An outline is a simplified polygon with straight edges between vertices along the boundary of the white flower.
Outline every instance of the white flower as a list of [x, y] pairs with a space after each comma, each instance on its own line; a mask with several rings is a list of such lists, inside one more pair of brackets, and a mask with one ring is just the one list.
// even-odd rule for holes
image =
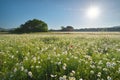
[[25, 57], [26, 62], [28, 59], [28, 57]]
[[36, 66], [36, 68], [39, 68], [39, 66]]
[[21, 71], [25, 70], [24, 69], [23, 65], [22, 67], [21, 65]]
[[111, 80], [113, 79], [109, 76], [107, 76], [107, 80]]
[[38, 64], [40, 64], [40, 61], [38, 61]]
[[56, 77], [58, 75], [51, 75], [53, 74], [49, 75], [52, 77]]
[[18, 71], [17, 70], [17, 68], [14, 68], [14, 72]]
[[52, 48], [55, 50], [56, 50], [56, 47]]
[[81, 77], [79, 80], [83, 80]]
[[63, 77], [59, 77], [59, 80], [67, 80], [65, 74]]
[[61, 65], [61, 62], [56, 63], [59, 65]]
[[69, 58], [67, 58], [65, 59], [69, 61]]
[[66, 66], [67, 66], [65, 62], [63, 65]]
[[94, 74], [94, 71], [92, 70], [89, 72], [92, 74]]
[[73, 73], [70, 73], [70, 76], [73, 76]]
[[115, 61], [115, 58], [113, 58], [112, 61]]
[[113, 69], [116, 64], [115, 62], [109, 63], [111, 62], [107, 62], [106, 65], [109, 69], [110, 68], [112, 67]]
[[101, 72], [98, 72], [97, 76], [100, 77], [101, 77]]
[[111, 67], [111, 63], [109, 62], [107, 62], [106, 65], [107, 67]]
[[72, 72], [71, 71], [70, 76], [72, 76], [76, 73], [75, 72], [73, 69]]
[[28, 71], [29, 70], [25, 69], [24, 72], [27, 73]]
[[39, 50], [41, 48], [37, 47], [35, 48]]
[[92, 69], [95, 68], [95, 65], [90, 65], [90, 66]]
[[98, 63], [99, 65], [103, 64], [101, 59]]
[[12, 55], [11, 58], [14, 58], [14, 55]]
[[118, 51], [120, 51], [120, 49], [115, 49]]
[[62, 70], [66, 70], [66, 66], [61, 67], [64, 69]]
[[31, 68], [34, 68], [34, 66], [31, 66]]
[[108, 69], [107, 68], [103, 68], [103, 71], [107, 71]]
[[29, 71], [28, 74], [31, 78], [33, 76], [31, 71]]
[[65, 76], [64, 74], [63, 78], [67, 78], [66, 74]]
[[16, 51], [17, 54], [19, 51]]
[[119, 67], [117, 72], [120, 73], [120, 69]]
[[67, 80], [62, 77], [59, 77], [59, 80]]
[[116, 64], [114, 61], [111, 65], [114, 67]]
[[6, 61], [4, 61], [4, 64], [6, 64]]
[[120, 63], [120, 61], [115, 61], [118, 63]]
[[36, 59], [37, 61], [36, 57], [33, 57], [34, 64], [35, 62], [36, 64]]
[[51, 60], [50, 62], [52, 63], [55, 62]]
[[72, 70], [72, 73], [75, 74], [75, 72], [76, 71]]
[[76, 78], [74, 77], [69, 77], [69, 80], [76, 80]]
[[78, 57], [74, 57], [74, 59], [78, 59]]
[[67, 67], [66, 63], [64, 63], [62, 68], [65, 70], [66, 70], [66, 65]]

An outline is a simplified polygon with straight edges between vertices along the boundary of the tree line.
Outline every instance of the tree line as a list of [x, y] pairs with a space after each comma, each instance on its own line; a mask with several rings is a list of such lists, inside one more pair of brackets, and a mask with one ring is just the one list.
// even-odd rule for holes
[[107, 28], [90, 28], [78, 29], [74, 29], [74, 27], [72, 26], [65, 26], [67, 27], [61, 26], [61, 29], [60, 30], [56, 30], [52, 29], [48, 30], [48, 26], [47, 23], [41, 20], [35, 19], [30, 20], [27, 21], [23, 24], [22, 24], [18, 27], [14, 29], [9, 29], [11, 30], [8, 29], [0, 28], [0, 32], [4, 32], [17, 33], [26, 33], [37, 32], [41, 32], [56, 31], [75, 31], [79, 32], [77, 31], [82, 32], [92, 32], [107, 31], [113, 31], [111, 32], [116, 31], [120, 32], [120, 26], [118, 26]]

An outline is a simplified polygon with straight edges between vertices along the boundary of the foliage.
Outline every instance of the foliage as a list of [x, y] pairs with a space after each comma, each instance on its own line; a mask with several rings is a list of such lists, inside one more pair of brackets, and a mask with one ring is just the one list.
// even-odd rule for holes
[[120, 26], [113, 26], [115, 27], [110, 27], [106, 28], [108, 27], [100, 28], [87, 28], [81, 29], [77, 29], [74, 31], [78, 31], [89, 32], [98, 32], [102, 31], [106, 32], [104, 31], [109, 32], [120, 32]]
[[85, 33], [82, 33], [78, 34], [57, 34], [59, 35], [44, 34], [40, 35], [36, 34], [32, 34], [12, 35], [4, 35], [0, 36], [0, 79], [3, 80], [119, 80], [120, 78], [120, 57], [119, 52], [120, 54], [120, 35], [117, 35], [113, 33], [104, 33], [106, 34], [100, 33], [94, 33], [90, 34]]
[[61, 31], [73, 31], [75, 29], [71, 26], [65, 26], [67, 27], [61, 26]]
[[24, 23], [26, 24], [21, 24], [19, 28], [15, 29], [13, 32], [19, 33], [23, 33], [36, 32], [47, 32], [48, 31], [48, 27], [46, 23], [42, 21], [37, 19], [32, 19], [34, 20], [29, 20], [26, 22]]

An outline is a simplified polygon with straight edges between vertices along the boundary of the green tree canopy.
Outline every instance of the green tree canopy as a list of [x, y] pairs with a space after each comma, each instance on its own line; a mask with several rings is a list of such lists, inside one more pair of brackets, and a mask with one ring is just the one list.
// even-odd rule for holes
[[46, 23], [43, 21], [36, 19], [32, 19], [34, 20], [29, 20], [26, 22], [24, 23], [26, 24], [21, 24], [19, 28], [15, 29], [14, 33], [15, 32], [22, 33], [37, 32], [47, 32], [48, 31], [48, 27]]
[[65, 26], [67, 27], [61, 26], [61, 31], [73, 31], [75, 29], [71, 26]]

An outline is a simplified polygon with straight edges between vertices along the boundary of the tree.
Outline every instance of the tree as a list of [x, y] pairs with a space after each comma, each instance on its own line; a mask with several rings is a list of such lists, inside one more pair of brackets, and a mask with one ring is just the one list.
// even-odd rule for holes
[[61, 26], [61, 30], [64, 31], [67, 29], [63, 26]]
[[71, 26], [67, 26], [66, 29], [68, 31], [73, 31], [75, 29]]
[[26, 22], [24, 23], [26, 24], [21, 24], [20, 27], [15, 29], [14, 32], [19, 33], [23, 33], [36, 32], [47, 32], [48, 31], [48, 27], [47, 24], [43, 21], [36, 19], [32, 19], [34, 20], [29, 20]]
[[63, 27], [62, 25], [61, 30], [64, 31], [73, 31], [75, 29], [71, 26], [69, 26]]

